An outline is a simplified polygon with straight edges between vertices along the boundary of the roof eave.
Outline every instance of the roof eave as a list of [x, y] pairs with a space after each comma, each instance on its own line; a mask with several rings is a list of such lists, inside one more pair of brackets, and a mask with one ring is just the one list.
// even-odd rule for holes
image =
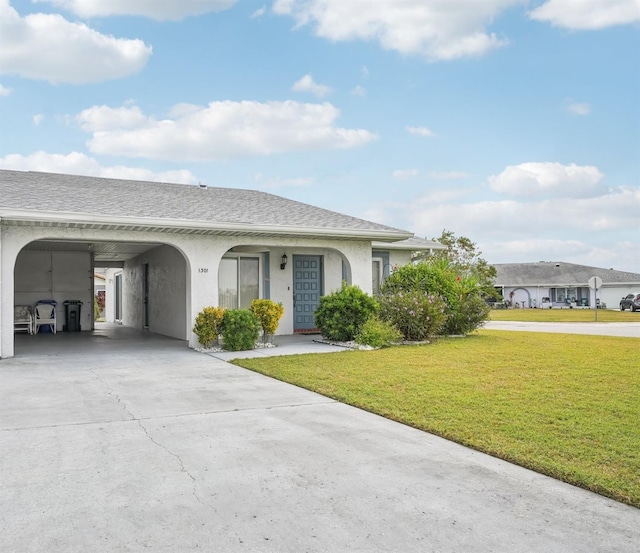
[[345, 238], [388, 242], [406, 239], [414, 236], [411, 232], [393, 229], [358, 229], [271, 225], [263, 225], [248, 223], [227, 223], [158, 218], [97, 215], [57, 212], [38, 211], [37, 214], [28, 210], [2, 210], [0, 214], [0, 220], [8, 220], [26, 223], [30, 222], [42, 224], [99, 225], [119, 227], [124, 226], [134, 226], [146, 228], [164, 228], [168, 230], [188, 230], [227, 233], [236, 231], [244, 234], [294, 236]]

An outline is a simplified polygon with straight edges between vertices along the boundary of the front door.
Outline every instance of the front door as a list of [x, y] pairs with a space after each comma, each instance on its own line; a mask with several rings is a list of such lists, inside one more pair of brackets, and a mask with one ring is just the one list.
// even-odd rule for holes
[[298, 332], [302, 331], [315, 329], [314, 313], [318, 306], [320, 297], [322, 293], [322, 256], [298, 255], [293, 255], [294, 316], [294, 331]]

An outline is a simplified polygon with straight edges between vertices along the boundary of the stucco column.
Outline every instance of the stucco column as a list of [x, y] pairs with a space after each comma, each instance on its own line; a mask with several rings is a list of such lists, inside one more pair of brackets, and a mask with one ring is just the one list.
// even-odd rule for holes
[[20, 248], [16, 249], [9, 246], [8, 232], [4, 231], [0, 224], [0, 358], [10, 357], [14, 356], [13, 308], [14, 310], [14, 269], [16, 258]]

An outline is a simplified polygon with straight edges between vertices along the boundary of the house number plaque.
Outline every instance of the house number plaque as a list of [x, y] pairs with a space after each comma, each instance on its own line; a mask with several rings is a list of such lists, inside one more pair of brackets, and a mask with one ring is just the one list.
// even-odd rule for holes
[[208, 268], [199, 268], [198, 271], [200, 273], [208, 273]]

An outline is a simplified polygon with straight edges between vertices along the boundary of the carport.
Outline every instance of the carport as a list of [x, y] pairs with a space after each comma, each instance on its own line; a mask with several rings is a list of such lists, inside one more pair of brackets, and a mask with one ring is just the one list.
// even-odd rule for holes
[[[113, 342], [101, 340], [105, 332], [96, 332], [93, 304], [94, 298], [94, 267], [107, 268], [106, 320], [138, 330], [172, 337], [182, 341], [187, 340], [187, 289], [187, 264], [181, 253], [173, 247], [158, 242], [38, 239], [29, 243], [17, 254], [14, 272], [14, 304], [32, 306], [39, 302], [56, 302], [56, 335], [49, 326], [39, 328], [39, 333], [19, 342], [22, 348], [38, 348], [63, 341], [70, 347], [88, 346]], [[71, 315], [80, 319], [78, 325], [69, 324]], [[74, 334], [73, 338], [63, 338], [60, 334]]]

